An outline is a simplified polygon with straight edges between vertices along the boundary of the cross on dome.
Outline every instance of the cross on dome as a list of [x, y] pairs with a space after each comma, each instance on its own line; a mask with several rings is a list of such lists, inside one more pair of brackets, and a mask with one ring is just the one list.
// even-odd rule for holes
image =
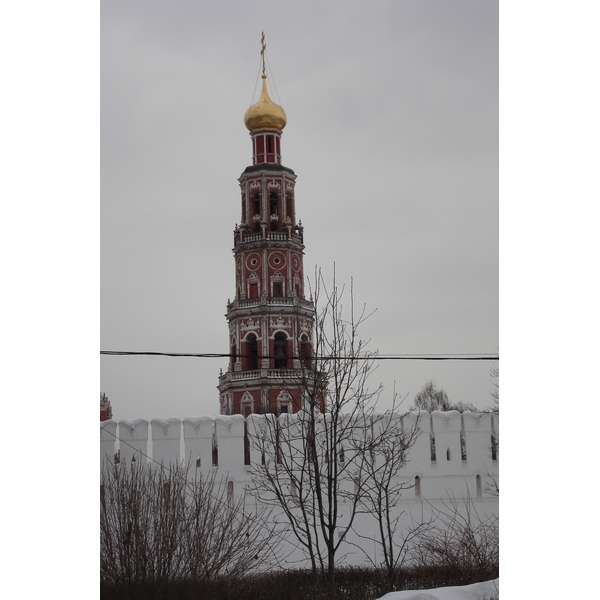
[[263, 81], [262, 86], [262, 91], [259, 100], [248, 108], [244, 117], [244, 121], [247, 129], [251, 132], [261, 129], [274, 129], [280, 131], [286, 126], [287, 118], [285, 111], [281, 106], [273, 102], [268, 95], [266, 82], [267, 76], [265, 72], [265, 55], [266, 45], [263, 31], [261, 41], [261, 51], [263, 70], [262, 77]]

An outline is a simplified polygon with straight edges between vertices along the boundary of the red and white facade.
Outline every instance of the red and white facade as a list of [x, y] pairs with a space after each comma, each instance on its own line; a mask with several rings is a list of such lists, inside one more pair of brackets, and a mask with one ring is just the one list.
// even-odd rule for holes
[[[220, 411], [224, 415], [297, 412], [302, 404], [302, 392], [310, 375], [314, 316], [314, 304], [305, 298], [303, 260], [303, 227], [296, 219], [295, 190], [296, 174], [289, 168], [283, 166], [281, 158], [281, 136], [285, 121], [283, 109], [270, 101], [266, 92], [266, 83], [263, 79], [263, 94], [260, 102], [248, 109], [245, 120], [252, 139], [252, 165], [247, 167], [239, 179], [241, 191], [241, 221], [234, 231], [235, 283], [235, 297], [227, 306], [230, 358], [228, 370], [219, 377]], [[260, 119], [247, 117], [257, 106], [262, 112]]]

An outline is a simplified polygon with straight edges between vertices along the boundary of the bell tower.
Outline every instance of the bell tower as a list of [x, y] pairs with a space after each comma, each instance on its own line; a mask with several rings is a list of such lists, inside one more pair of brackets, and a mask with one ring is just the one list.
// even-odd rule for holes
[[262, 91], [259, 100], [245, 111], [244, 122], [250, 133], [252, 148], [252, 164], [240, 175], [241, 201], [240, 225], [234, 228], [235, 292], [234, 300], [228, 302], [226, 316], [229, 328], [230, 361], [227, 372], [219, 376], [220, 412], [227, 415], [237, 414], [297, 412], [302, 407], [303, 391], [312, 379], [311, 368], [314, 304], [305, 298], [303, 262], [303, 226], [296, 220], [295, 189], [296, 176], [293, 170], [282, 165], [281, 138], [287, 119], [284, 109], [271, 100], [267, 91], [264, 54], [265, 48], [263, 33], [261, 54], [263, 58]]

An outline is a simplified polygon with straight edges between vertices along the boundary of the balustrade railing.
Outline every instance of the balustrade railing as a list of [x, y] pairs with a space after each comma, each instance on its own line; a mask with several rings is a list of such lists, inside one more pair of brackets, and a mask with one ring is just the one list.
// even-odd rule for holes
[[307, 308], [312, 308], [313, 304], [309, 301], [298, 297], [270, 297], [262, 296], [257, 298], [251, 298], [235, 300], [231, 302], [228, 306], [229, 309], [241, 308], [245, 308], [254, 306], [258, 306], [262, 304], [273, 305], [287, 305], [285, 306], [298, 305]]
[[224, 374], [219, 378], [221, 383], [232, 381], [254, 380], [262, 377], [266, 377], [270, 379], [299, 379], [307, 376], [307, 372], [300, 369], [264, 369], [260, 370], [255, 370], [232, 372], [231, 371]]
[[289, 235], [287, 231], [266, 231], [264, 238], [262, 232], [248, 233], [242, 234], [243, 238], [242, 240], [240, 235], [236, 235], [235, 241], [236, 245], [239, 243], [247, 243], [256, 242], [264, 240], [271, 241], [286, 241], [290, 239], [298, 244], [302, 244], [302, 236], [296, 233], [292, 232], [291, 237]]

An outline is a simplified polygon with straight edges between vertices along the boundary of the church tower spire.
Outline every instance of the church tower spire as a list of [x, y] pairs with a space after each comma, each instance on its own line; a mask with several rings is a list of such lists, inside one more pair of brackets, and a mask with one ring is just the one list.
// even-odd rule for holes
[[303, 242], [303, 227], [296, 221], [295, 204], [295, 188], [296, 176], [293, 170], [283, 165], [281, 157], [281, 136], [288, 119], [283, 108], [271, 100], [267, 91], [264, 56], [266, 46], [263, 33], [261, 54], [263, 62], [262, 90], [259, 100], [247, 109], [244, 120], [252, 141], [252, 164], [240, 175], [241, 205], [240, 225], [234, 229], [235, 289], [234, 300], [228, 303], [226, 316], [229, 327], [230, 364], [227, 371], [219, 379], [221, 414], [237, 414], [297, 412], [302, 405], [303, 390], [310, 379], [314, 314], [314, 305], [304, 295]]
[[263, 66], [262, 80], [262, 90], [259, 100], [248, 108], [244, 117], [245, 124], [251, 134], [253, 153], [253, 164], [272, 163], [281, 164], [281, 133], [287, 122], [287, 115], [281, 106], [273, 102], [268, 95], [265, 68], [265, 46], [263, 32], [261, 53]]

